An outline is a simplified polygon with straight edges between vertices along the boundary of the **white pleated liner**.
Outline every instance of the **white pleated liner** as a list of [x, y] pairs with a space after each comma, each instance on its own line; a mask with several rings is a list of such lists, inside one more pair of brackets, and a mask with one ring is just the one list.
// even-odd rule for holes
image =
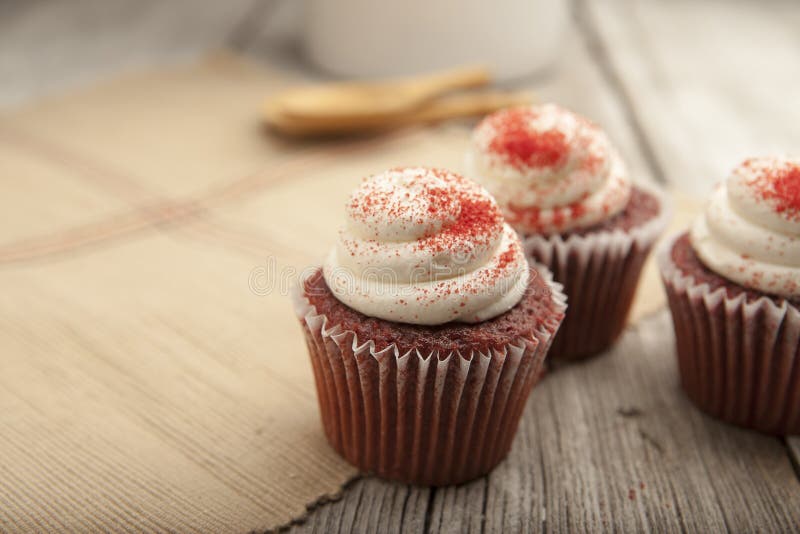
[[671, 252], [679, 234], [665, 241], [656, 254], [667, 293], [675, 330], [677, 355], [682, 386], [691, 400], [704, 411], [727, 422], [775, 435], [800, 434], [800, 310], [785, 300], [764, 296], [748, 302], [744, 293], [730, 299], [724, 287], [712, 291], [707, 283], [697, 284], [692, 276], [684, 274], [672, 261]]
[[598, 231], [583, 235], [573, 234], [565, 238], [559, 235], [545, 236], [533, 235], [522, 238], [527, 257], [548, 267], [556, 280], [562, 284], [569, 299], [569, 311], [549, 353], [549, 360], [566, 360], [587, 357], [602, 351], [613, 343], [624, 329], [642, 269], [653, 246], [671, 219], [671, 205], [664, 192], [654, 186], [637, 184], [637, 187], [657, 197], [661, 208], [657, 216], [630, 230]]
[[547, 270], [537, 269], [547, 282], [560, 313], [526, 338], [522, 338], [500, 350], [464, 355], [459, 353], [422, 355], [416, 350], [401, 355], [394, 344], [377, 352], [374, 341], [359, 342], [355, 333], [330, 324], [326, 316], [319, 314], [303, 293], [302, 282], [292, 292], [294, 307], [303, 327], [313, 367], [324, 431], [330, 443], [343, 457], [363, 471], [410, 483], [439, 486], [461, 483], [489, 472], [507, 454], [528, 396], [535, 382], [566, 305], [566, 298]]

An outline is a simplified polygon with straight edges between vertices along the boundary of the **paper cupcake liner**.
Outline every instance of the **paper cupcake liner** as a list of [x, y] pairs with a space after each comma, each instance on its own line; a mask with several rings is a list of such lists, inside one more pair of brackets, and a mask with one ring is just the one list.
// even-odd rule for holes
[[[304, 332], [313, 368], [323, 428], [329, 442], [343, 457], [362, 471], [413, 484], [439, 486], [461, 483], [486, 474], [504, 458], [509, 450], [528, 396], [539, 375], [544, 358], [561, 319], [556, 315], [528, 338], [521, 338], [499, 350], [463, 355], [459, 353], [421, 355], [418, 350], [401, 354], [395, 345], [376, 351], [374, 340], [359, 341], [355, 333], [331, 324], [326, 316], [318, 314], [303, 293], [301, 283], [294, 289], [293, 302]], [[561, 288], [545, 270], [541, 270], [562, 313], [566, 306]]]
[[711, 290], [707, 283], [697, 284], [691, 275], [684, 274], [671, 260], [671, 252], [678, 234], [668, 240], [658, 249], [657, 258], [673, 318], [681, 383], [689, 398], [703, 411], [726, 422], [776, 435], [800, 434], [800, 310], [784, 300], [778, 302], [766, 295], [748, 303], [743, 293], [734, 298], [728, 297], [725, 288]]
[[624, 328], [635, 294], [642, 269], [654, 244], [669, 222], [671, 215], [670, 204], [662, 191], [652, 186], [636, 186], [658, 197], [661, 211], [653, 218], [630, 230], [599, 231], [583, 235], [574, 234], [565, 238], [559, 235], [547, 236], [527, 236], [523, 241], [527, 257], [548, 267], [556, 280], [562, 284], [569, 301], [569, 310], [549, 352], [548, 361], [578, 359], [594, 355], [609, 347], [619, 336]]

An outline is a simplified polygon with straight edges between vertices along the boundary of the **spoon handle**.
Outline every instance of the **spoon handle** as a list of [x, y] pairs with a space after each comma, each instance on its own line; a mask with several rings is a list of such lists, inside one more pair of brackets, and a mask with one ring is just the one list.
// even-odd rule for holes
[[282, 115], [278, 109], [265, 108], [265, 118], [267, 123], [273, 130], [289, 136], [302, 137], [381, 131], [414, 124], [436, 122], [452, 118], [484, 115], [505, 107], [529, 104], [536, 99], [530, 92], [511, 92], [490, 91], [477, 93], [454, 94], [433, 99], [419, 108], [409, 112], [389, 117], [317, 117], [311, 118]]
[[422, 101], [454, 90], [481, 87], [491, 82], [491, 75], [485, 67], [479, 66], [469, 66], [407, 79], [401, 82], [409, 91], [413, 92], [416, 98]]
[[433, 122], [450, 118], [470, 116], [484, 115], [503, 108], [529, 104], [536, 99], [531, 92], [523, 91], [519, 92], [487, 91], [485, 92], [456, 94], [444, 96], [431, 101], [426, 105], [412, 112], [398, 117], [397, 123]]

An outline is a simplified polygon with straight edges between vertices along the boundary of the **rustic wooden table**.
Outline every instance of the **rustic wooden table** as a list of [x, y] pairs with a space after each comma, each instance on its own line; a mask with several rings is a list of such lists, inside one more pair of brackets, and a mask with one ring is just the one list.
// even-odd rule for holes
[[[610, 530], [620, 531], [785, 532], [800, 530], [800, 437], [770, 438], [728, 426], [697, 412], [679, 390], [674, 357], [674, 342], [669, 315], [664, 310], [632, 327], [615, 348], [602, 357], [555, 371], [534, 391], [510, 457], [490, 475], [465, 486], [441, 489], [416, 488], [363, 477], [348, 484], [338, 501], [318, 504], [291, 530], [299, 532], [483, 532]], [[800, 151], [800, 3], [793, 1], [727, 1], [586, 0], [576, 3], [575, 20], [557, 69], [519, 84], [588, 114], [604, 123], [623, 150], [634, 173], [700, 195], [746, 154]], [[210, 47], [226, 45], [287, 69], [304, 69], [281, 27], [294, 16], [286, 3], [245, 0], [206, 4], [200, 10], [190, 1], [99, 2], [84, 0], [70, 3], [8, 2], [0, 4], [0, 105], [11, 105], [128, 67], [192, 56]]]

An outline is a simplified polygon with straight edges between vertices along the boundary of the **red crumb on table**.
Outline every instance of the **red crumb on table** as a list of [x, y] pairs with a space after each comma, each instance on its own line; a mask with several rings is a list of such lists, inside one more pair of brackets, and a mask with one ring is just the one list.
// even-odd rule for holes
[[630, 489], [628, 495], [629, 500], [633, 501], [634, 500], [636, 499], [636, 493], [635, 489]]
[[564, 161], [570, 150], [568, 142], [563, 132], [553, 129], [538, 131], [531, 124], [539, 117], [538, 109], [527, 107], [507, 109], [491, 115], [485, 119], [486, 125], [493, 129], [494, 135], [489, 144], [489, 151], [501, 157], [510, 165], [519, 169], [555, 166]]
[[771, 166], [764, 164], [763, 160], [751, 159], [744, 162], [743, 167], [754, 170], [754, 176], [748, 185], [753, 188], [762, 199], [770, 203], [774, 208], [776, 212], [793, 221], [800, 221], [800, 164], [791, 162], [778, 162]]

